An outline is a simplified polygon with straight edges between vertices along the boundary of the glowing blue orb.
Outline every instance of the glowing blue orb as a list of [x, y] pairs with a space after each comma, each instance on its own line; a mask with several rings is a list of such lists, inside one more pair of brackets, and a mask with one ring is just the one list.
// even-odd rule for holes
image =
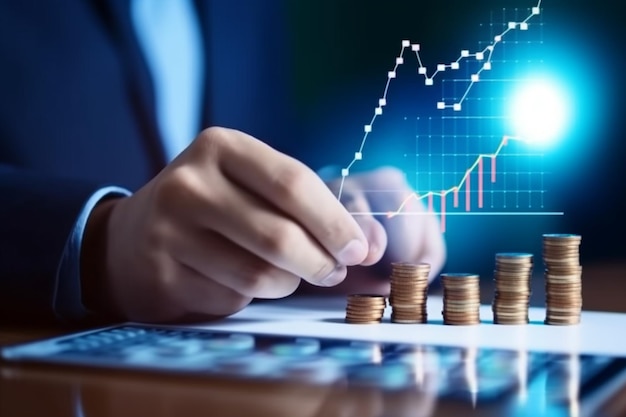
[[557, 83], [543, 79], [533, 79], [524, 81], [513, 96], [510, 116], [516, 136], [528, 142], [544, 145], [552, 144], [564, 134], [569, 122], [570, 112], [569, 99]]

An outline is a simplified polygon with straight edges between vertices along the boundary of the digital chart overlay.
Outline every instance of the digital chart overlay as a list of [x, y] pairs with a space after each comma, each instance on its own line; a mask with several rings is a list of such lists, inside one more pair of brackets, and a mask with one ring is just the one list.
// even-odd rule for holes
[[[417, 63], [416, 72], [427, 88], [434, 86], [436, 79], [447, 73], [458, 72], [471, 63], [479, 66], [469, 74], [466, 85], [459, 95], [453, 99], [445, 97], [431, 104], [437, 111], [449, 114], [461, 114], [470, 94], [477, 84], [487, 80], [494, 64], [494, 53], [514, 31], [528, 31], [533, 22], [541, 13], [541, 0], [536, 4], [523, 19], [506, 22], [505, 29], [493, 36], [485, 47], [474, 52], [463, 48], [456, 60], [445, 64], [438, 64], [430, 71], [423, 62], [420, 53], [422, 45], [406, 40], [402, 40], [400, 53], [395, 59], [395, 64], [392, 70], [388, 71], [385, 87], [370, 121], [362, 127], [364, 133], [359, 147], [349, 164], [341, 169], [341, 175], [337, 198], [341, 200], [346, 179], [350, 176], [352, 168], [365, 158], [364, 148], [374, 129], [376, 120], [382, 116], [388, 103], [390, 86], [398, 77], [398, 69], [407, 62], [406, 55], [414, 55]], [[509, 211], [503, 212], [481, 211], [485, 206], [484, 193], [485, 183], [496, 183], [499, 166], [498, 160], [503, 157], [506, 149], [514, 142], [523, 146], [530, 142], [526, 137], [502, 132], [498, 145], [486, 152], [478, 152], [466, 168], [458, 170], [458, 178], [453, 185], [442, 188], [413, 193], [407, 196], [397, 208], [386, 212], [350, 213], [354, 215], [369, 215], [393, 217], [403, 215], [420, 215], [434, 213], [439, 215], [442, 231], [446, 230], [446, 216], [454, 215], [563, 215], [558, 211]], [[427, 212], [407, 211], [407, 205], [412, 201], [418, 201], [427, 207]], [[451, 119], [455, 117], [448, 116], [443, 118]]]

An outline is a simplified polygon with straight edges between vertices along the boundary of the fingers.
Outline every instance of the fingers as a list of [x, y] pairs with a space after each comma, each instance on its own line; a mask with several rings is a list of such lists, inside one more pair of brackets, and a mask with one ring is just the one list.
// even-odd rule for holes
[[337, 265], [336, 260], [304, 229], [290, 218], [273, 208], [256, 196], [241, 189], [235, 184], [226, 184], [216, 180], [211, 186], [219, 188], [219, 197], [200, 205], [204, 210], [207, 221], [206, 226], [224, 236], [234, 243], [269, 263], [277, 267], [317, 285], [329, 286], [335, 285], [343, 280], [346, 274], [346, 266]]
[[370, 213], [372, 211], [362, 188], [358, 187], [353, 183], [347, 183], [344, 188], [345, 191], [342, 197], [342, 201], [348, 212], [355, 213], [354, 218], [361, 228], [368, 241], [368, 254], [361, 264], [365, 266], [372, 265], [380, 261], [385, 252], [387, 245], [387, 234], [382, 224], [373, 217]]
[[259, 141], [241, 132], [232, 131], [232, 136], [223, 151], [229, 155], [221, 160], [223, 171], [234, 181], [270, 202], [303, 227], [310, 234], [342, 265], [355, 265], [361, 263], [367, 255], [367, 240], [357, 223], [346, 211], [315, 173], [303, 164], [294, 159], [281, 154]]
[[368, 256], [359, 264], [366, 266], [372, 265], [380, 261], [384, 254], [387, 246], [387, 234], [381, 223], [371, 216], [360, 216], [356, 218], [358, 223], [367, 237], [369, 244]]
[[177, 257], [180, 262], [194, 270], [207, 279], [211, 279], [241, 295], [251, 298], [281, 298], [293, 293], [297, 288], [300, 282], [300, 277], [283, 269], [277, 267], [253, 254], [216, 233], [203, 230], [189, 231], [186, 239], [177, 247]]
[[[374, 221], [381, 225], [386, 233], [386, 251], [383, 257], [388, 261], [399, 261], [426, 262], [431, 264], [431, 278], [435, 276], [444, 264], [446, 254], [445, 245], [440, 229], [437, 217], [433, 214], [427, 212], [422, 198], [411, 188], [402, 172], [393, 168], [381, 168], [365, 173], [355, 175], [345, 180], [342, 200], [350, 212], [363, 213], [373, 212], [386, 213], [392, 213], [392, 215], [377, 217]], [[356, 219], [361, 225], [372, 246], [375, 241], [367, 230], [368, 216], [356, 215]], [[402, 215], [393, 215], [397, 212]]]

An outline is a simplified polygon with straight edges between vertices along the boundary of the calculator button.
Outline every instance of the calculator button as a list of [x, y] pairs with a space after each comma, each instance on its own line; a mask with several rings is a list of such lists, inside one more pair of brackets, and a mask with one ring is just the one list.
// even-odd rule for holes
[[255, 343], [254, 336], [248, 335], [232, 334], [234, 335], [221, 336], [217, 336], [211, 339], [206, 340], [202, 343], [204, 348], [212, 351], [227, 352], [243, 352], [253, 350]]
[[305, 357], [317, 354], [320, 349], [320, 344], [318, 340], [301, 338], [303, 339], [295, 339], [292, 343], [282, 343], [276, 344], [270, 347], [270, 352], [277, 356], [292, 358]]

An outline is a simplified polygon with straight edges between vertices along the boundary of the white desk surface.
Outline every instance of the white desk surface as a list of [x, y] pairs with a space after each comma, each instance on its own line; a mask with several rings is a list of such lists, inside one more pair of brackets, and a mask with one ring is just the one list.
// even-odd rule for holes
[[346, 297], [290, 297], [280, 300], [254, 303], [235, 315], [216, 322], [192, 326], [197, 328], [281, 335], [349, 339], [376, 342], [388, 342], [450, 346], [483, 347], [563, 353], [605, 354], [615, 356], [626, 356], [626, 314], [602, 312], [583, 311], [580, 325], [568, 326], [544, 325], [545, 308], [531, 307], [529, 313], [530, 323], [526, 325], [493, 325], [493, 316], [490, 305], [481, 305], [481, 325], [457, 326], [443, 325], [441, 313], [442, 307], [442, 297], [428, 296], [428, 324], [392, 324], [389, 319], [391, 308], [387, 307], [383, 323], [364, 325], [348, 324], [344, 323]]

